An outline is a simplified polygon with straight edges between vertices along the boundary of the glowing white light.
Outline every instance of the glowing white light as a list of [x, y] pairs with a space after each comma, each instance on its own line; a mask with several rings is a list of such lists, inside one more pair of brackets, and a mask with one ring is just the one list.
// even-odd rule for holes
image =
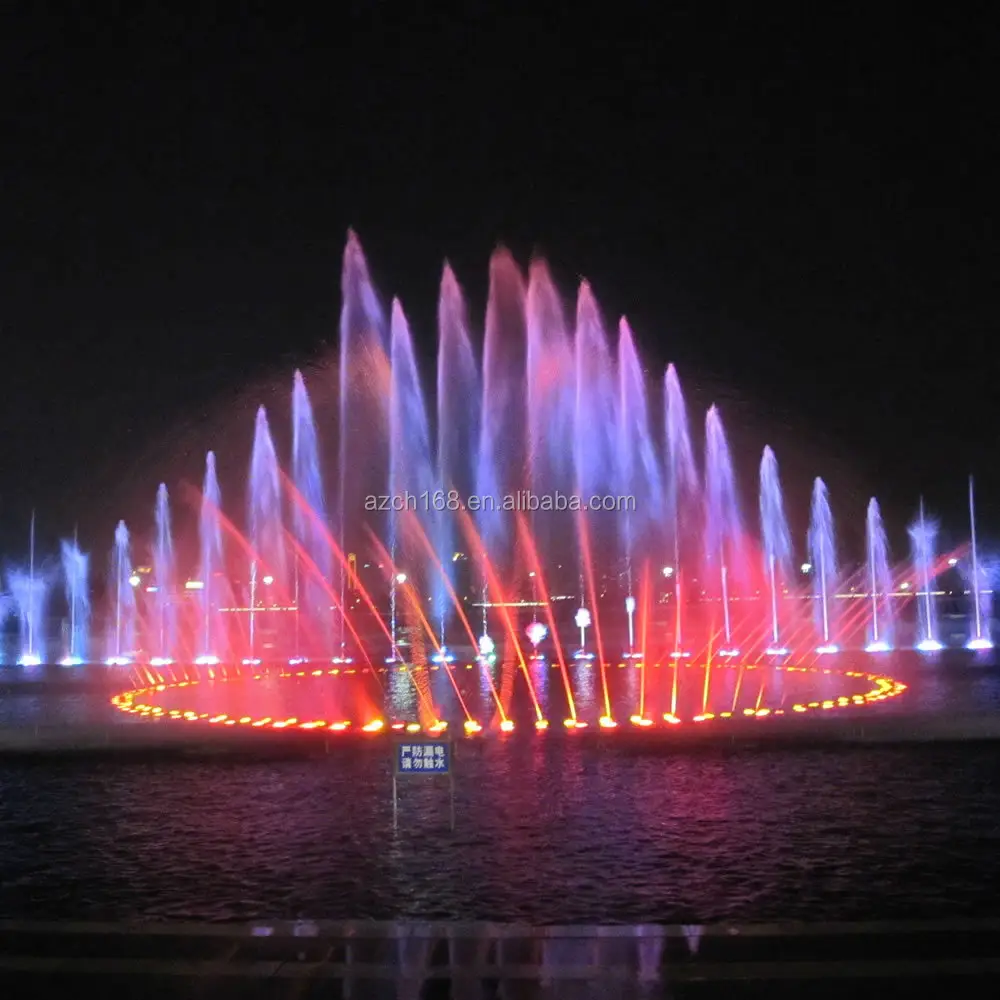
[[631, 615], [635, 612], [636, 608], [636, 601], [634, 597], [630, 595], [625, 598], [625, 606], [627, 614]]
[[536, 647], [544, 640], [548, 633], [548, 629], [546, 625], [538, 621], [533, 621], [526, 627], [526, 634], [532, 645]]
[[82, 665], [83, 661], [80, 657], [72, 655], [68, 655], [60, 661], [61, 666], [68, 667]]
[[485, 634], [479, 638], [478, 645], [479, 655], [483, 657], [488, 657], [495, 653], [495, 643], [489, 635]]
[[[196, 665], [217, 665], [220, 661], [219, 657], [213, 654], [203, 654], [196, 657], [195, 662]], [[260, 661], [252, 661], [244, 660], [243, 663], [256, 662]]]
[[812, 564], [808, 562], [803, 562], [800, 568], [803, 574], [809, 574], [812, 570]]
[[134, 574], [129, 577], [128, 582], [134, 589], [140, 585], [141, 581], [140, 577], [136, 574]]
[[957, 566], [958, 562], [959, 561], [955, 558], [949, 558], [948, 563], [949, 567], [953, 567]]
[[972, 639], [966, 644], [966, 648], [970, 650], [988, 650], [993, 648], [993, 643], [989, 638], [983, 637], [977, 637]]
[[816, 653], [821, 655], [826, 654], [833, 654], [839, 652], [839, 647], [835, 644], [829, 643], [821, 645], [816, 648]]
[[919, 642], [915, 648], [921, 652], [934, 652], [942, 650], [944, 648], [941, 642], [932, 638], [928, 638]]
[[185, 589], [190, 590], [200, 590], [204, 589], [204, 582], [199, 580], [189, 580], [185, 582]]
[[262, 583], [266, 586], [272, 585], [274, 581], [274, 577], [271, 575], [265, 575], [262, 579]]
[[881, 640], [870, 642], [864, 650], [868, 653], [878, 653], [891, 651], [891, 647], [888, 642]]
[[154, 585], [145, 587], [146, 593], [154, 593], [158, 592], [158, 587]]
[[174, 662], [172, 658], [166, 657], [154, 657], [150, 659], [150, 665], [156, 667], [170, 666]]
[[107, 658], [105, 662], [107, 666], [122, 666], [129, 665], [132, 661], [127, 656], [112, 656]]
[[664, 566], [662, 570], [662, 575], [666, 578], [672, 577], [674, 573], [674, 568], [671, 566]]
[[908, 590], [910, 587], [910, 583], [906, 581], [904, 581], [900, 583], [900, 589], [903, 590]]
[[588, 609], [582, 607], [576, 612], [575, 619], [575, 623], [578, 628], [585, 629], [591, 625], [591, 615]]
[[726, 648], [717, 650], [717, 655], [720, 657], [729, 658], [733, 658], [740, 655], [740, 650], [736, 648]]
[[402, 585], [407, 581], [407, 575], [402, 572], [397, 573], [395, 579], [396, 583]]
[[766, 655], [775, 656], [783, 656], [788, 655], [789, 651], [786, 647], [770, 647], [765, 650]]
[[28, 667], [40, 666], [41, 662], [41, 657], [35, 653], [26, 653], [19, 658], [17, 662], [17, 666]]

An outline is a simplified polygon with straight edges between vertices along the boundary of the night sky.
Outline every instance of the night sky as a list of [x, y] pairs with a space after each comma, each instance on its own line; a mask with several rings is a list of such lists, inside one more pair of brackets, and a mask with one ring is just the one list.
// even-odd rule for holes
[[200, 479], [205, 446], [247, 462], [253, 407], [288, 392], [293, 367], [322, 361], [336, 347], [340, 259], [348, 226], [358, 230], [383, 295], [400, 295], [420, 341], [433, 345], [435, 300], [442, 262], [449, 258], [481, 318], [489, 254], [502, 241], [525, 263], [535, 251], [548, 257], [568, 297], [581, 274], [590, 279], [609, 320], [626, 312], [652, 368], [675, 360], [693, 404], [718, 399], [748, 470], [767, 441], [776, 443], [794, 505], [817, 473], [829, 476], [835, 512], [860, 522], [868, 495], [878, 493], [899, 537], [921, 494], [957, 536], [963, 533], [965, 476], [978, 476], [983, 533], [1000, 534], [1000, 474], [997, 467], [994, 341], [998, 266], [995, 36], [989, 25], [939, 10], [932, 21], [870, 5], [826, 20], [813, 5], [772, 20], [740, 4], [711, 18], [676, 12], [676, 5], [485, 4], [476, 2], [397, 5], [341, 0], [313, 23], [284, 8], [234, 17], [206, 4], [185, 19], [147, 4], [105, 6], [26, 4], [0, 24], [0, 557], [22, 557], [33, 505], [45, 545], [79, 525], [86, 548], [105, 550], [118, 516], [145, 528], [159, 480]]

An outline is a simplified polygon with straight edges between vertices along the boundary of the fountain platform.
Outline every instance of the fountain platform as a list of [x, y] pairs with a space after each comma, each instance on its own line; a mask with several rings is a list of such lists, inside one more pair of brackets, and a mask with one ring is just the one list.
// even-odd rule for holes
[[0, 920], [0, 984], [7, 995], [62, 996], [86, 987], [110, 989], [112, 995], [149, 999], [208, 995], [214, 998], [356, 997], [361, 998], [507, 998], [572, 998], [737, 997], [826, 996], [882, 997], [896, 980], [912, 988], [960, 989], [967, 996], [984, 995], [1000, 976], [1000, 919], [933, 922], [739, 925], [636, 925], [543, 927], [449, 922], [262, 922], [244, 925], [40, 923]]
[[[919, 713], [874, 715], [869, 712], [854, 715], [831, 712], [802, 717], [737, 718], [676, 725], [658, 724], [651, 727], [636, 727], [625, 721], [612, 730], [594, 726], [565, 733], [558, 725], [543, 733], [526, 724], [512, 733], [488, 732], [469, 737], [454, 733], [460, 743], [471, 748], [482, 741], [531, 739], [595, 741], [636, 752], [663, 752], [720, 747], [800, 747], [812, 745], [986, 741], [1000, 740], [1000, 713]], [[48, 725], [0, 727], [0, 756], [94, 753], [111, 755], [147, 752], [214, 755], [220, 753], [305, 756], [329, 754], [349, 745], [388, 749], [391, 741], [406, 735], [293, 728], [275, 729], [201, 724], [163, 719], [86, 725]]]

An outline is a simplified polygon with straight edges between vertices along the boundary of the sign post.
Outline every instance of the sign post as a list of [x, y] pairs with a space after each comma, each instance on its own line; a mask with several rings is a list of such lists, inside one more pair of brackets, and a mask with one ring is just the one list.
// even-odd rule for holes
[[455, 827], [455, 804], [453, 764], [452, 755], [453, 744], [447, 740], [405, 739], [394, 744], [393, 774], [392, 779], [393, 814], [393, 826], [395, 831], [398, 827], [398, 783], [401, 778], [420, 776], [445, 775], [449, 778], [450, 801], [450, 824], [453, 832]]

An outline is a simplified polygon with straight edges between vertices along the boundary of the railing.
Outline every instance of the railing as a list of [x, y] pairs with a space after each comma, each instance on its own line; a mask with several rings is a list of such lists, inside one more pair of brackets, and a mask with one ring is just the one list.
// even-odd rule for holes
[[[246, 926], [169, 924], [137, 926], [0, 922], [0, 982], [36, 977], [126, 981], [156, 978], [158, 988], [173, 983], [178, 995], [189, 995], [194, 980], [246, 986], [250, 981], [270, 980], [269, 996], [301, 995], [306, 983], [340, 985], [337, 995], [419, 997], [433, 994], [454, 997], [576, 996], [575, 986], [619, 998], [662, 995], [662, 989], [716, 983], [727, 997], [741, 984], [796, 983], [830, 980], [880, 983], [899, 978], [989, 978], [1000, 975], [1000, 920], [966, 920], [935, 923], [913, 922], [806, 925], [581, 926], [540, 928], [493, 924], [374, 922], [310, 923], [260, 923]], [[434, 994], [435, 983], [448, 991]]]

